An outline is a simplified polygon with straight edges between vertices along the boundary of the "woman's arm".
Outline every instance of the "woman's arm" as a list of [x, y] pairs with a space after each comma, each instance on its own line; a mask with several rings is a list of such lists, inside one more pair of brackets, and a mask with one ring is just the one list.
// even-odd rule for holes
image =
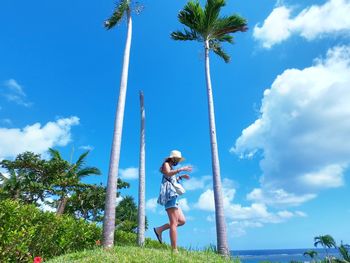
[[163, 165], [162, 169], [162, 173], [168, 177], [170, 177], [179, 173], [183, 171], [190, 171], [193, 169], [189, 166], [181, 167], [181, 168], [173, 170], [171, 170], [171, 168], [168, 162], [164, 162]]
[[164, 162], [162, 168], [162, 172], [165, 176], [170, 177], [179, 173], [180, 172], [179, 169], [171, 170], [171, 168], [168, 162]]

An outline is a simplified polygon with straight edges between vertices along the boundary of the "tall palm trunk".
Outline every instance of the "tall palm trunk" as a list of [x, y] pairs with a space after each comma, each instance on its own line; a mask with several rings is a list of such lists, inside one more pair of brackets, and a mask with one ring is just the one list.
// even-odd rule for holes
[[209, 119], [210, 133], [211, 149], [212, 159], [213, 181], [213, 186], [215, 206], [216, 225], [217, 237], [217, 247], [218, 251], [221, 255], [228, 256], [229, 254], [229, 250], [227, 240], [226, 226], [224, 213], [223, 200], [220, 171], [216, 131], [215, 120], [214, 106], [210, 74], [209, 51], [209, 43], [207, 39], [205, 42], [205, 67], [207, 90], [208, 103]]
[[140, 150], [139, 173], [139, 200], [138, 207], [138, 245], [143, 247], [145, 239], [144, 233], [145, 231], [145, 119], [144, 98], [143, 93], [144, 92], [140, 91], [140, 96], [141, 118], [141, 122], [140, 145]]
[[112, 146], [110, 158], [109, 171], [108, 177], [106, 198], [104, 219], [103, 226], [103, 244], [104, 248], [111, 248], [114, 244], [115, 218], [116, 199], [117, 183], [119, 164], [121, 143], [123, 122], [127, 87], [128, 72], [130, 52], [131, 45], [132, 31], [132, 22], [130, 10], [129, 8], [127, 11], [127, 35], [123, 61], [123, 66], [122, 70], [120, 87], [118, 103], [116, 113]]

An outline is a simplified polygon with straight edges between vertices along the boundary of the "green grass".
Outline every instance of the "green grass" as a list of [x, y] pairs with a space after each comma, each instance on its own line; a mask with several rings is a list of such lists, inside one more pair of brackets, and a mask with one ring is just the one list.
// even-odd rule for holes
[[173, 254], [170, 249], [141, 248], [133, 246], [115, 246], [112, 250], [106, 251], [101, 248], [96, 248], [98, 249], [69, 254], [51, 259], [46, 262], [53, 263], [81, 262], [88, 263], [99, 263], [97, 262], [105, 263], [114, 262], [122, 263], [127, 262], [138, 263], [150, 262], [148, 263], [181, 262], [187, 262], [189, 263], [196, 262], [200, 263], [205, 262], [215, 262], [219, 263], [224, 262], [237, 263], [241, 262], [237, 259], [225, 259], [212, 251], [208, 250], [204, 251], [189, 251], [181, 249], [178, 254]]

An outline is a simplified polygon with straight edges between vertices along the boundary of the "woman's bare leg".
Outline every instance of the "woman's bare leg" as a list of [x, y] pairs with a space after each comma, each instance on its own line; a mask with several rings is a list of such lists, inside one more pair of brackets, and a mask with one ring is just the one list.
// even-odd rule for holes
[[185, 224], [186, 222], [185, 216], [184, 215], [180, 207], [179, 206], [177, 210], [178, 216], [178, 226], [181, 226]]
[[176, 250], [177, 248], [177, 234], [178, 216], [178, 209], [176, 208], [170, 208], [166, 210], [168, 214], [169, 219], [170, 231], [170, 239], [173, 250]]
[[[177, 238], [177, 232], [176, 227], [184, 225], [186, 221], [185, 217], [180, 207], [176, 208], [170, 208], [166, 210], [168, 214], [170, 224], [168, 223], [156, 228], [156, 232], [157, 232], [161, 240], [162, 240], [162, 232], [166, 230], [170, 229], [170, 235], [171, 243], [173, 248], [176, 248]], [[176, 239], [172, 238], [174, 235], [172, 232], [171, 227], [171, 217], [176, 222], [175, 233], [175, 238]], [[175, 247], [172, 245], [175, 244]]]

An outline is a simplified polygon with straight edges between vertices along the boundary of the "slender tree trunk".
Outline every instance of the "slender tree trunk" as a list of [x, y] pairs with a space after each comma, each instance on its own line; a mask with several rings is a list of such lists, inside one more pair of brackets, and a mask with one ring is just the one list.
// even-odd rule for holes
[[67, 203], [68, 199], [68, 197], [64, 196], [60, 199], [56, 213], [56, 215], [62, 215], [64, 213], [65, 207]]
[[118, 171], [119, 167], [120, 153], [122, 133], [124, 113], [125, 104], [127, 88], [128, 71], [132, 33], [132, 22], [130, 8], [127, 12], [127, 35], [124, 53], [123, 64], [120, 87], [118, 102], [115, 119], [112, 145], [110, 159], [105, 206], [105, 211], [103, 225], [103, 248], [109, 248], [113, 247], [114, 243], [115, 221], [116, 196], [117, 188]]
[[144, 245], [145, 237], [144, 235], [145, 231], [145, 119], [144, 98], [143, 93], [144, 92], [140, 91], [140, 96], [141, 118], [141, 123], [140, 146], [140, 150], [139, 173], [139, 200], [138, 207], [138, 243], [139, 247]]
[[217, 249], [220, 254], [225, 256], [229, 256], [229, 250], [227, 240], [227, 236], [225, 218], [224, 214], [223, 199], [221, 181], [220, 172], [220, 168], [218, 152], [217, 138], [216, 133], [215, 118], [213, 97], [210, 74], [209, 51], [209, 42], [205, 40], [205, 68], [207, 89], [208, 105], [209, 119], [210, 133], [211, 151], [212, 159], [213, 181], [213, 186], [215, 206], [216, 225], [217, 237]]

